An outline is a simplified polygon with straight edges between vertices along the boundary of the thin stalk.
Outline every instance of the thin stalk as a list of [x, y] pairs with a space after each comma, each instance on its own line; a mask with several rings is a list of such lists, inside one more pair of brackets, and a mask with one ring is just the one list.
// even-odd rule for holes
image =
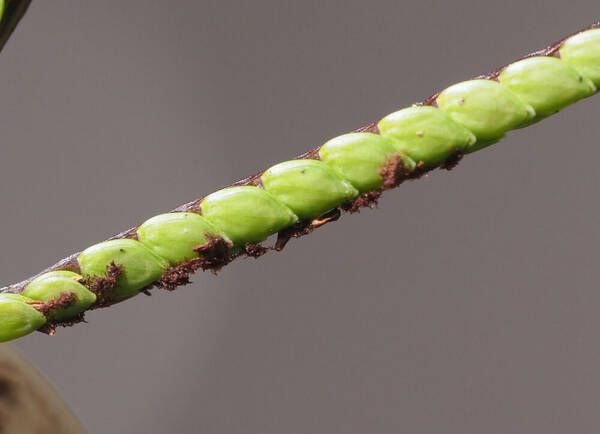
[[[83, 311], [89, 308], [105, 307], [157, 286], [170, 290], [189, 281], [189, 275], [199, 269], [217, 271], [239, 256], [258, 257], [270, 250], [281, 250], [290, 238], [305, 235], [329, 222], [337, 220], [343, 212], [356, 212], [362, 207], [373, 208], [382, 192], [437, 168], [452, 169], [464, 155], [495, 143], [503, 137], [505, 132], [535, 123], [580, 99], [596, 93], [600, 84], [600, 43], [599, 22], [494, 71], [454, 85], [423, 100], [410, 108], [399, 111], [326, 143], [293, 159], [233, 183], [231, 187], [181, 205], [168, 215], [158, 216], [90, 248], [67, 257], [32, 278], [0, 289], [0, 293], [22, 294], [34, 300], [23, 302], [36, 311], [21, 313], [34, 330], [40, 320], [35, 312], [42, 312], [47, 322], [40, 330], [52, 333], [55, 325], [70, 325], [82, 319]], [[187, 240], [173, 241], [182, 224], [197, 228], [204, 242], [182, 248]], [[380, 159], [376, 179], [363, 169], [376, 158]], [[242, 214], [256, 211], [261, 222], [258, 226], [255, 219], [242, 224]], [[279, 234], [275, 245], [266, 247], [259, 243], [273, 233]], [[174, 214], [189, 219], [186, 223], [169, 221]], [[584, 41], [582, 52], [581, 33], [593, 42]], [[565, 50], [567, 57], [562, 59], [560, 50]]]
[[30, 0], [5, 0], [5, 6], [3, 16], [0, 22], [0, 51], [2, 50], [20, 21], [23, 17], [32, 1]]

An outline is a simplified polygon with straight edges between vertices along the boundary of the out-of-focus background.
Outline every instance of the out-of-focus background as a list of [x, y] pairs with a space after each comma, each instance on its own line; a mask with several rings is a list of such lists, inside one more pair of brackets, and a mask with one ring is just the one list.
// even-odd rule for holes
[[[232, 263], [217, 277], [205, 272], [175, 293], [157, 292], [87, 316], [89, 324], [61, 330], [53, 338], [37, 333], [16, 342], [13, 346], [40, 368], [92, 433], [395, 433], [584, 434], [597, 432], [600, 389], [600, 291], [598, 287], [600, 119], [600, 96], [582, 102], [539, 124], [510, 134], [501, 143], [464, 159], [454, 172], [438, 172], [386, 194], [376, 211], [363, 211], [290, 243], [284, 252]], [[6, 284], [26, 278], [64, 256], [165, 211], [410, 104], [450, 84], [483, 73], [598, 20], [597, 1], [311, 1], [35, 1], [0, 57], [0, 115], [1, 279]]]

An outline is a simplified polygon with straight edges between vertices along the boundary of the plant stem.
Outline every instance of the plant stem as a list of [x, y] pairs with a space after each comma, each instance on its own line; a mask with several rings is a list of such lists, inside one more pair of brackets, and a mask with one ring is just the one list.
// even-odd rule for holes
[[2, 50], [20, 21], [26, 12], [32, 0], [5, 0], [5, 7], [4, 12], [0, 26], [0, 51]]
[[[178, 273], [182, 273], [185, 278], [181, 280], [179, 284], [187, 283], [187, 273], [192, 272], [199, 268], [218, 269], [232, 259], [243, 254], [256, 257], [261, 255], [268, 250], [281, 250], [289, 238], [304, 235], [328, 222], [337, 220], [341, 210], [353, 212], [362, 206], [370, 207], [379, 197], [382, 191], [396, 186], [406, 180], [419, 178], [427, 172], [437, 168], [452, 169], [462, 156], [462, 152], [454, 152], [448, 156], [441, 162], [429, 165], [416, 165], [417, 169], [403, 170], [402, 164], [389, 168], [389, 174], [381, 189], [364, 193], [350, 204], [339, 206], [320, 217], [313, 220], [304, 221], [301, 226], [292, 226], [280, 231], [278, 235], [278, 240], [274, 248], [267, 248], [257, 245], [252, 245], [233, 255], [221, 263], [206, 267], [202, 264], [189, 265], [189, 269], [179, 267]], [[565, 40], [583, 31], [600, 28], [600, 21], [588, 27], [572, 34], [542, 49], [521, 58], [520, 60], [532, 57], [558, 57], [558, 51]], [[39, 275], [57, 270], [67, 270], [83, 274], [78, 260], [80, 253], [78, 252], [64, 259], [40, 273]], [[486, 93], [488, 88], [498, 86], [497, 80], [506, 69], [504, 66], [492, 72], [476, 77], [487, 86], [481, 90]], [[232, 186], [252, 186], [263, 185], [265, 171], [233, 183]], [[452, 100], [442, 98], [449, 88], [442, 93], [437, 93], [416, 104], [418, 106], [429, 106], [436, 107], [440, 104]], [[172, 212], [181, 212], [188, 211], [198, 213], [202, 198], [187, 203], [177, 208]], [[34, 277], [1, 289], [0, 293], [4, 292], [21, 293]], [[136, 240], [138, 227], [134, 227], [111, 238], [110, 240], [131, 238]], [[299, 156], [294, 160], [307, 159], [319, 159], [320, 146]], [[354, 131], [357, 132], [367, 132], [380, 134], [378, 123], [374, 122]], [[102, 303], [102, 307], [112, 304], [106, 300]], [[85, 284], [90, 290], [93, 283], [90, 281]], [[464, 102], [463, 97], [457, 104], [461, 107]], [[417, 135], [423, 136], [422, 131], [417, 131]], [[496, 137], [492, 136], [491, 143], [495, 142]], [[504, 129], [515, 129], [516, 125]], [[579, 81], [583, 82], [583, 77], [579, 76]], [[115, 279], [119, 277], [116, 273]]]

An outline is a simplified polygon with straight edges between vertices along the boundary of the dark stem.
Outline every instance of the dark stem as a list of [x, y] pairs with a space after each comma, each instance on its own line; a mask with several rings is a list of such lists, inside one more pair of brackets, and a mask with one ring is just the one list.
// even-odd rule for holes
[[[395, 187], [405, 180], [418, 178], [427, 172], [438, 168], [451, 169], [456, 165], [462, 156], [454, 154], [443, 164], [436, 167], [424, 168], [419, 168], [409, 173], [403, 172], [401, 166], [391, 167], [391, 173], [395, 176], [390, 176], [387, 188]], [[159, 280], [158, 285], [171, 289], [178, 284], [188, 283], [188, 275], [196, 269], [205, 267], [199, 264], [185, 264], [178, 268], [168, 271], [165, 279]], [[289, 228], [280, 233], [279, 240], [273, 250], [281, 250], [290, 238], [307, 234], [320, 225], [317, 219], [311, 222], [307, 222], [299, 228]], [[546, 47], [522, 57], [518, 60], [534, 56], [555, 56], [564, 40], [582, 31], [600, 27], [600, 20], [590, 26], [573, 33]], [[350, 212], [355, 212], [360, 207], [372, 207], [380, 196], [381, 190], [361, 195], [357, 203], [341, 205], [340, 209]], [[56, 270], [67, 270], [80, 273], [77, 258], [80, 252], [77, 252], [55, 264], [37, 275]], [[202, 197], [177, 207], [171, 212], [179, 212], [186, 211], [199, 212], [199, 204], [203, 198]], [[0, 289], [0, 293], [5, 292], [19, 293], [36, 275], [26, 280]], [[232, 186], [247, 185], [258, 185], [259, 179], [263, 172], [260, 172], [231, 184]], [[111, 239], [128, 238], [136, 239], [136, 233], [137, 227], [135, 227], [109, 238]], [[319, 146], [295, 158], [296, 159], [318, 159]], [[503, 66], [493, 71], [476, 77], [477, 78], [495, 79], [506, 66]], [[377, 123], [374, 122], [353, 131], [358, 132], [364, 131], [378, 133]], [[416, 104], [423, 105], [434, 105], [437, 93]], [[13, 6], [18, 3], [28, 5], [29, 1], [13, 0]], [[329, 217], [324, 222], [333, 221]], [[250, 253], [255, 253], [256, 249], [252, 249]], [[219, 268], [225, 264], [219, 262]], [[111, 304], [109, 300], [105, 305]]]
[[0, 23], [0, 51], [2, 50], [20, 21], [26, 12], [32, 0], [6, 0], [5, 4], [5, 8], [2, 20]]

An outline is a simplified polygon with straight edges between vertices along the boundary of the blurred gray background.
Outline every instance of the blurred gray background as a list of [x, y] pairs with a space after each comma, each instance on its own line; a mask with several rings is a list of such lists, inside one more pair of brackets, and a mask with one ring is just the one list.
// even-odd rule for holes
[[[386, 194], [377, 210], [346, 217], [288, 245], [284, 252], [231, 263], [218, 277], [200, 272], [192, 284], [173, 293], [154, 292], [109, 309], [88, 314], [89, 324], [60, 330], [54, 338], [35, 333], [13, 345], [40, 368], [93, 433], [440, 433], [597, 433], [600, 420], [600, 291], [598, 287], [600, 96], [581, 102], [539, 125], [511, 133], [500, 144], [464, 159], [455, 171], [436, 173]], [[5, 284], [26, 278], [67, 255], [191, 199], [203, 195], [425, 97], [450, 84], [487, 71], [600, 19], [596, 1], [303, 1], [35, 1], [0, 57], [1, 199], [1, 277]]]

